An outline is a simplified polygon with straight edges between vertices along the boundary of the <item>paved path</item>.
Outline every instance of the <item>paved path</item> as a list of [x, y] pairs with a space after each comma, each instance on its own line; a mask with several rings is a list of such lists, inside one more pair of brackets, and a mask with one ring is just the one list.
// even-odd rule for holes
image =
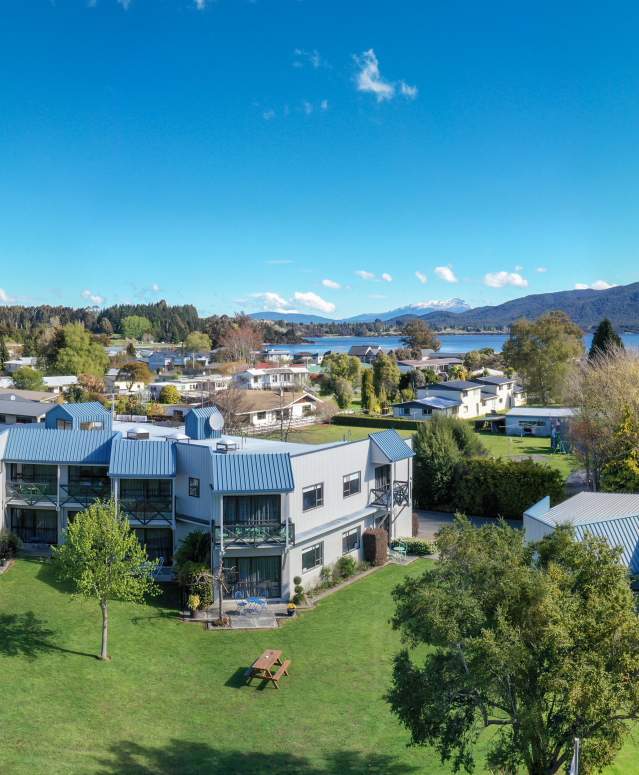
[[[445, 525], [454, 523], [454, 515], [450, 513], [421, 510], [416, 509], [415, 514], [417, 515], [419, 524], [418, 533], [419, 537], [429, 540], [434, 540], [436, 533]], [[486, 524], [494, 524], [496, 520], [492, 518], [470, 517], [469, 519], [474, 526], [479, 527]], [[507, 523], [514, 527], [522, 527], [522, 520], [509, 520]]]

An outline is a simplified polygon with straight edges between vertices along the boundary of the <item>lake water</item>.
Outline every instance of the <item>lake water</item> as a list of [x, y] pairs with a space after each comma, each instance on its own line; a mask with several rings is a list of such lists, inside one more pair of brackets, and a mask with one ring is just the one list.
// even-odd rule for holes
[[[324, 352], [328, 350], [335, 352], [348, 352], [352, 345], [380, 344], [384, 349], [394, 349], [403, 347], [400, 336], [381, 336], [379, 337], [322, 337], [311, 340], [312, 344], [284, 345], [276, 345], [273, 349], [286, 351], [293, 353], [304, 351], [309, 352]], [[503, 334], [453, 334], [439, 336], [441, 343], [440, 353], [461, 353], [486, 348], [493, 348], [497, 353], [501, 351], [507, 336]], [[634, 333], [621, 335], [625, 346], [639, 348], [639, 334]], [[589, 349], [592, 335], [584, 335], [584, 346]]]

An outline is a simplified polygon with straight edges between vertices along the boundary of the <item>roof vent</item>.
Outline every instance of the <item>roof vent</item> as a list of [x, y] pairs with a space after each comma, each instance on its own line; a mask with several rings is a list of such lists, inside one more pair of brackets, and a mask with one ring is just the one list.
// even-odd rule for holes
[[238, 442], [234, 441], [221, 441], [216, 444], [216, 452], [225, 454], [231, 452], [239, 450], [239, 446]]
[[186, 434], [178, 430], [177, 431], [167, 434], [165, 438], [167, 442], [183, 442], [191, 440]]
[[135, 426], [127, 431], [127, 438], [137, 440], [148, 440], [150, 437], [149, 430], [143, 427]]

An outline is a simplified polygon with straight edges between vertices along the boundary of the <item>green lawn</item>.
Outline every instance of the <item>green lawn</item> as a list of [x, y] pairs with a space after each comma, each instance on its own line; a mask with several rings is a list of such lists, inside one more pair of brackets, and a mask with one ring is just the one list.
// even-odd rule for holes
[[537, 462], [542, 462], [558, 469], [561, 473], [565, 477], [578, 468], [579, 464], [574, 455], [566, 454], [552, 454], [550, 448], [550, 438], [522, 437], [524, 438], [486, 433], [480, 433], [482, 442], [492, 456], [507, 458], [532, 455]]
[[[385, 429], [378, 427], [356, 426], [317, 424], [303, 427], [299, 429], [291, 430], [288, 436], [288, 442], [316, 444], [347, 440], [353, 441], [366, 438], [369, 433], [378, 432]], [[398, 430], [403, 437], [409, 437], [413, 435], [414, 431]], [[279, 433], [275, 432], [262, 438], [280, 439]]]
[[[406, 574], [420, 574], [428, 561], [418, 561], [407, 567], [389, 566], [320, 602], [317, 607], [274, 631], [206, 632], [201, 626], [179, 623], [166, 599], [154, 606], [112, 605], [112, 663], [101, 663], [92, 656], [99, 646], [99, 613], [90, 601], [73, 601], [66, 590], [55, 581], [48, 563], [23, 559], [0, 579], [0, 771], [9, 775], [66, 775], [70, 773], [112, 775], [262, 775], [389, 775], [450, 773], [432, 752], [406, 748], [407, 734], [389, 712], [382, 696], [390, 680], [391, 660], [400, 643], [387, 622], [392, 611], [391, 588]], [[280, 648], [293, 662], [289, 678], [284, 678], [280, 689], [244, 686], [242, 675], [245, 668], [266, 647]], [[629, 743], [608, 775], [639, 774], [638, 749]]]

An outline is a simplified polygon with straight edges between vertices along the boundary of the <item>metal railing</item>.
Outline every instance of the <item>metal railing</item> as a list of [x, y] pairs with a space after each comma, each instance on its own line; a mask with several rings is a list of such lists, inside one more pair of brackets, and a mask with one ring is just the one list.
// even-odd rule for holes
[[[275, 544], [280, 545], [286, 543], [286, 523], [282, 522], [272, 523], [230, 523], [224, 522], [222, 530], [222, 536], [225, 544], [233, 544], [253, 546], [268, 544]], [[288, 521], [288, 545], [294, 545], [295, 532], [293, 523]], [[220, 524], [214, 524], [214, 543], [220, 543]]]
[[142, 524], [147, 524], [154, 520], [162, 520], [172, 525], [172, 496], [141, 497], [129, 497], [125, 496], [119, 498], [119, 506], [122, 513], [130, 519], [136, 520]]
[[245, 580], [233, 582], [234, 581], [226, 579], [225, 588], [224, 599], [245, 599], [251, 597], [260, 597], [268, 599], [277, 598], [281, 597], [281, 581], [261, 581]]
[[58, 534], [57, 528], [37, 527], [12, 526], [11, 531], [14, 533], [25, 543], [57, 544]]
[[393, 506], [400, 506], [407, 505], [409, 501], [409, 482], [396, 480], [393, 484], [391, 495], [391, 485], [388, 484], [378, 488], [372, 488], [370, 491], [371, 501], [370, 505], [381, 506], [387, 508], [391, 508], [391, 502]]
[[73, 502], [88, 505], [98, 499], [108, 499], [111, 494], [111, 484], [109, 479], [92, 479], [89, 478], [77, 480], [66, 485], [60, 485], [60, 489], [61, 503]]
[[56, 502], [57, 493], [57, 484], [56, 480], [31, 481], [18, 480], [14, 481], [7, 481], [6, 486], [7, 500], [17, 499], [32, 504], [42, 501]]

